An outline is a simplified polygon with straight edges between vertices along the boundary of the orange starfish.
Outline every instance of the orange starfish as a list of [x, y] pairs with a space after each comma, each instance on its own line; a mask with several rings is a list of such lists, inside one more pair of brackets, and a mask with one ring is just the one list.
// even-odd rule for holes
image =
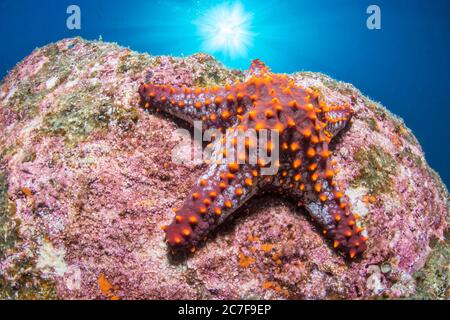
[[[196, 245], [251, 197], [259, 192], [276, 192], [290, 197], [303, 204], [317, 223], [323, 227], [323, 234], [332, 240], [333, 247], [344, 252], [351, 258], [361, 254], [366, 248], [366, 237], [361, 235], [362, 229], [356, 224], [357, 218], [350, 210], [347, 199], [336, 183], [329, 143], [350, 121], [352, 110], [347, 106], [328, 106], [320, 100], [317, 92], [297, 85], [285, 75], [274, 74], [259, 60], [254, 59], [245, 82], [223, 87], [203, 88], [176, 87], [171, 85], [142, 84], [139, 89], [142, 106], [147, 109], [152, 108], [168, 113], [192, 123], [196, 120], [202, 120], [204, 128], [233, 129], [231, 142], [220, 139], [213, 144], [214, 152], [209, 166], [196, 184], [180, 209], [176, 210], [176, 216], [171, 225], [165, 227], [168, 244], [175, 249], [190, 249], [194, 251]], [[278, 154], [277, 160], [270, 163], [260, 157], [254, 164], [250, 160], [250, 153], [238, 153], [236, 161], [220, 162], [230, 145], [236, 147], [238, 133], [254, 130], [259, 136], [263, 130], [269, 130], [271, 134], [264, 147], [268, 155]], [[276, 167], [276, 174], [264, 175], [263, 169], [267, 169], [270, 165]], [[251, 138], [245, 137], [245, 152], [252, 148]]]

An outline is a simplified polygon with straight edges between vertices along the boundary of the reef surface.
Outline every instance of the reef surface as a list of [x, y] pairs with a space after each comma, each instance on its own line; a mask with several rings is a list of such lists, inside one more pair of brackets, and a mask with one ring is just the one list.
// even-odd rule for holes
[[173, 163], [172, 156], [184, 156], [192, 146], [180, 143], [187, 137], [176, 132], [177, 128], [190, 128], [186, 124], [164, 115], [146, 112], [138, 107], [138, 86], [151, 79], [176, 85], [197, 86], [226, 85], [244, 78], [243, 72], [228, 69], [208, 55], [198, 54], [184, 58], [140, 54], [110, 43], [71, 38], [37, 49], [20, 63], [2, 80], [0, 94], [0, 298], [82, 299], [332, 299], [411, 298], [449, 299], [450, 255], [448, 191], [436, 173], [428, 166], [419, 143], [403, 122], [380, 105], [365, 97], [350, 84], [339, 82], [319, 73], [301, 72], [289, 75], [297, 84], [317, 90], [323, 100], [331, 104], [352, 104], [355, 111], [353, 122], [335, 144], [332, 159], [336, 160], [337, 176], [368, 234], [367, 249], [362, 259], [350, 262], [336, 252], [321, 235], [320, 228], [310, 221], [304, 211], [293, 203], [274, 195], [265, 195], [253, 200], [219, 228], [211, 238], [193, 254], [181, 259], [171, 259], [161, 228], [173, 219], [172, 208], [180, 205], [206, 165], [200, 162]]

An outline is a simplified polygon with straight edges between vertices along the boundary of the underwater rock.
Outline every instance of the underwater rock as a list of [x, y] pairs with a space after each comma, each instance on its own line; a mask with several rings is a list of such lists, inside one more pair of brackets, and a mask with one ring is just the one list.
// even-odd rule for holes
[[0, 298], [21, 298], [180, 299], [239, 299], [305, 299], [396, 298], [450, 298], [448, 285], [450, 256], [448, 191], [438, 176], [428, 165], [418, 142], [404, 123], [381, 106], [365, 97], [351, 85], [338, 82], [320, 73], [302, 72], [289, 75], [297, 84], [317, 89], [328, 104], [352, 104], [355, 111], [353, 122], [333, 146], [339, 180], [369, 236], [367, 249], [362, 259], [350, 262], [336, 252], [321, 235], [319, 230], [295, 204], [275, 196], [266, 195], [253, 200], [219, 228], [195, 254], [178, 260], [170, 257], [161, 227], [173, 220], [172, 208], [180, 205], [205, 166], [200, 162], [177, 164], [171, 158], [183, 138], [173, 131], [188, 126], [164, 115], [146, 112], [138, 107], [138, 86], [149, 79], [186, 86], [222, 85], [243, 79], [243, 72], [228, 69], [206, 54], [199, 54], [183, 58], [139, 54], [113, 44], [72, 38], [36, 50], [13, 69], [0, 85]]

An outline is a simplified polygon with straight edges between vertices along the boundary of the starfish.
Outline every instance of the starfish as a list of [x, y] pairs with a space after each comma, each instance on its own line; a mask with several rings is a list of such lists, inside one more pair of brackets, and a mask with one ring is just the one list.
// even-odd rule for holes
[[[193, 250], [206, 238], [210, 232], [223, 222], [254, 195], [264, 192], [278, 193], [293, 199], [305, 207], [311, 216], [322, 228], [324, 236], [330, 239], [333, 247], [353, 259], [365, 251], [367, 240], [357, 222], [358, 216], [352, 213], [348, 199], [335, 180], [336, 173], [329, 148], [330, 143], [349, 123], [353, 113], [349, 106], [330, 106], [320, 100], [317, 91], [297, 85], [285, 75], [272, 73], [265, 64], [254, 59], [244, 81], [222, 87], [200, 88], [181, 87], [164, 84], [142, 83], [139, 88], [140, 104], [146, 109], [155, 109], [182, 119], [192, 124], [196, 121], [202, 121], [203, 128], [215, 128], [222, 132], [226, 129], [231, 132], [230, 139], [217, 139], [212, 145], [212, 154], [208, 166], [181, 207], [175, 210], [175, 217], [172, 223], [164, 228], [168, 245], [175, 250]], [[270, 130], [270, 138], [263, 145], [268, 155], [278, 154], [270, 164], [259, 155], [256, 161], [250, 162], [250, 153], [254, 140], [246, 137], [244, 152], [238, 152], [235, 161], [221, 161], [224, 157], [228, 158], [229, 147], [236, 147], [238, 134], [252, 129], [259, 134], [264, 130]], [[270, 165], [275, 167], [275, 174], [263, 174]]]

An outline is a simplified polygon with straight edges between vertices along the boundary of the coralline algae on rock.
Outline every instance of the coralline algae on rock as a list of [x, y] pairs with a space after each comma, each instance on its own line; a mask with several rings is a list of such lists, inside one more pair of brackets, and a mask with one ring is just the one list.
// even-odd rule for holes
[[353, 124], [334, 146], [333, 159], [337, 160], [338, 177], [369, 235], [368, 248], [362, 260], [350, 263], [337, 254], [321, 236], [319, 231], [294, 204], [270, 195], [260, 197], [241, 210], [239, 216], [226, 222], [215, 235], [193, 255], [179, 261], [171, 259], [160, 228], [173, 218], [171, 208], [180, 205], [204, 167], [201, 163], [174, 164], [171, 160], [172, 151], [182, 140], [173, 130], [186, 125], [163, 115], [145, 112], [138, 108], [137, 87], [149, 78], [176, 85], [198, 86], [230, 84], [243, 78], [243, 72], [227, 69], [208, 55], [199, 54], [185, 58], [159, 57], [138, 54], [117, 45], [74, 38], [64, 40], [37, 50], [16, 66], [2, 82], [0, 96], [0, 298], [58, 298], [147, 299], [208, 298], [223, 299], [244, 298], [269, 299], [430, 298], [449, 299], [450, 256], [448, 192], [436, 173], [428, 166], [418, 142], [403, 122], [378, 104], [371, 101], [350, 85], [338, 82], [322, 74], [306, 72], [289, 75], [298, 84], [316, 89], [327, 103], [343, 104], [352, 102], [355, 113]]

